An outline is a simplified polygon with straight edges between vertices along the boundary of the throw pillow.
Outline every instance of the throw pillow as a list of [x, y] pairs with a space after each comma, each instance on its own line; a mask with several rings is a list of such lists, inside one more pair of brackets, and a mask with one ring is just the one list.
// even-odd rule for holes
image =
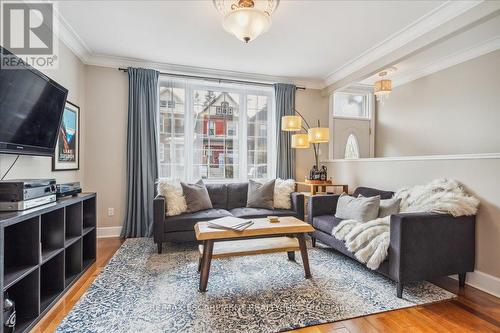
[[247, 207], [256, 208], [260, 208], [273, 209], [274, 201], [274, 195], [275, 181], [274, 179], [264, 183], [260, 183], [253, 180], [249, 180], [247, 200]]
[[338, 199], [335, 217], [342, 219], [352, 219], [361, 222], [365, 222], [373, 220], [378, 217], [380, 202], [380, 196], [368, 197], [363, 197], [361, 196], [356, 198], [345, 194], [342, 194]]
[[380, 218], [399, 213], [400, 209], [401, 198], [392, 198], [390, 199], [380, 200], [380, 205], [378, 215], [379, 219]]
[[275, 180], [274, 195], [274, 209], [291, 209], [292, 205], [291, 198], [291, 194], [295, 189], [295, 182], [293, 179], [289, 179], [285, 180], [279, 178]]
[[189, 184], [181, 182], [183, 193], [186, 201], [187, 207], [187, 211], [191, 213], [207, 209], [212, 209], [213, 207], [206, 187], [201, 178], [197, 183], [193, 184]]
[[186, 202], [181, 185], [178, 181], [176, 182], [164, 180], [160, 180], [157, 185], [157, 193], [165, 198], [166, 214], [168, 216], [172, 216], [179, 215], [187, 211], [187, 207]]

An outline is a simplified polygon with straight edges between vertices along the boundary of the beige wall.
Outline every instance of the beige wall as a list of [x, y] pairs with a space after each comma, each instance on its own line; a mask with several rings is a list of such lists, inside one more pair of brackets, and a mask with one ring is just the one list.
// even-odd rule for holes
[[[311, 126], [316, 126], [319, 118], [322, 126], [328, 127], [328, 119], [329, 97], [321, 95], [321, 90], [309, 89], [304, 90], [297, 90], [296, 95], [296, 108], [306, 119]], [[314, 152], [312, 146], [308, 149], [296, 149], [296, 180], [303, 181], [306, 175], [308, 175], [311, 168], [314, 164]], [[328, 144], [321, 144], [320, 149], [319, 160], [325, 160], [328, 156]]]
[[500, 123], [500, 50], [454, 66], [395, 88], [388, 99], [381, 103], [377, 103], [376, 132], [376, 157], [411, 156], [419, 155], [483, 153], [500, 153], [500, 137], [498, 130]]
[[443, 160], [414, 160], [386, 161], [379, 159], [356, 161], [345, 161], [328, 163], [336, 181], [349, 184], [351, 193], [358, 186], [366, 186], [389, 190], [395, 190], [402, 187], [426, 183], [437, 178], [446, 177], [455, 179], [464, 184], [469, 192], [479, 198], [481, 202], [476, 224], [476, 270], [500, 278], [500, 180], [499, 176], [500, 166], [500, 158], [495, 159]]
[[376, 132], [376, 157], [404, 157], [387, 159], [381, 158], [352, 161], [332, 161], [328, 163], [330, 173], [336, 182], [348, 184], [351, 192], [358, 186], [365, 186], [388, 190], [396, 190], [402, 187], [423, 184], [442, 177], [455, 179], [464, 184], [469, 192], [481, 200], [476, 225], [476, 272], [468, 276], [468, 283], [493, 294], [500, 295], [500, 157], [459, 157], [436, 156], [432, 159], [412, 156], [500, 153], [500, 136], [498, 130], [500, 123], [500, 51], [496, 51], [395, 88], [389, 98], [381, 103], [377, 103]]
[[[126, 138], [128, 91], [127, 75], [116, 69], [92, 66], [86, 66], [86, 92], [85, 96], [86, 102], [86, 122], [88, 133], [85, 138], [85, 142], [87, 149], [87, 157], [85, 161], [85, 178], [86, 190], [98, 192], [98, 227], [118, 227], [122, 225], [125, 212], [126, 190]], [[108, 208], [114, 208], [114, 216], [108, 216]]]
[[[7, 175], [6, 179], [25, 178], [56, 178], [57, 182], [61, 183], [75, 181], [81, 181], [84, 185], [84, 177], [85, 145], [84, 140], [86, 132], [84, 94], [84, 84], [85, 76], [84, 65], [61, 41], [59, 44], [59, 64], [58, 69], [50, 70], [43, 70], [44, 73], [68, 89], [68, 100], [81, 107], [80, 122], [81, 127], [80, 150], [80, 171], [62, 171], [52, 172], [52, 159], [48, 157], [20, 156], [19, 160]], [[15, 159], [15, 155], [0, 154], [0, 176], [4, 173]]]
[[[88, 148], [85, 163], [85, 178], [86, 190], [98, 192], [98, 219], [99, 227], [121, 227], [125, 213], [126, 189], [126, 136], [128, 87], [127, 76], [123, 73], [115, 69], [93, 66], [86, 66], [86, 122], [89, 134], [85, 137], [85, 143]], [[298, 90], [296, 96], [296, 108], [304, 114], [309, 123], [316, 123], [319, 118], [322, 125], [328, 124], [328, 97], [322, 96], [320, 90], [309, 89], [307, 90]], [[312, 149], [298, 149], [296, 158], [297, 168], [297, 179], [302, 179], [314, 163], [314, 155]], [[322, 145], [321, 151], [323, 158], [327, 158], [327, 145]], [[116, 214], [110, 217], [107, 213], [108, 208], [114, 208]]]

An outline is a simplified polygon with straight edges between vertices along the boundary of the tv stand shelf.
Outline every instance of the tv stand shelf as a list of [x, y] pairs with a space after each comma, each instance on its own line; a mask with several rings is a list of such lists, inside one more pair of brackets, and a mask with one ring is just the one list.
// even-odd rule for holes
[[[78, 279], [96, 260], [96, 193], [86, 193], [71, 197], [58, 199], [57, 202], [21, 212], [0, 212], [0, 304], [3, 308], [4, 298], [8, 295], [9, 299], [14, 301], [17, 314], [17, 320], [15, 332], [28, 332], [50, 309]], [[0, 333], [4, 333], [3, 320], [3, 310], [0, 315]]]

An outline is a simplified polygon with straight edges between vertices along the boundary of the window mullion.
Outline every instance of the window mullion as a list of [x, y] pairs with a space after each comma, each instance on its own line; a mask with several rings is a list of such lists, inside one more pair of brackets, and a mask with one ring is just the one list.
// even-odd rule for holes
[[278, 130], [275, 108], [275, 101], [272, 94], [268, 94], [268, 105], [267, 103], [268, 111], [268, 115], [267, 119], [268, 123], [267, 143], [267, 161], [268, 171], [267, 173], [269, 178], [276, 178], [277, 154], [277, 138], [276, 134]]
[[247, 122], [248, 118], [247, 107], [247, 96], [246, 91], [240, 91], [240, 112], [239, 123], [238, 142], [239, 149], [238, 153], [239, 157], [238, 159], [239, 169], [239, 179], [244, 181], [248, 179], [247, 154], [248, 137], [247, 130]]
[[194, 146], [193, 142], [194, 136], [194, 125], [193, 127], [194, 119], [194, 111], [192, 98], [193, 94], [193, 89], [190, 83], [185, 82], [185, 99], [184, 122], [184, 131], [185, 153], [185, 158], [184, 179], [188, 181], [193, 177]]

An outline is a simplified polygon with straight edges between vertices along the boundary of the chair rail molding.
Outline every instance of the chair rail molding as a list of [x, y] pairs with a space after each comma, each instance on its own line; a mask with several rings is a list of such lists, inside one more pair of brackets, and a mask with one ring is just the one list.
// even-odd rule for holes
[[500, 153], [479, 153], [475, 154], [465, 154], [443, 155], [434, 155], [412, 156], [390, 157], [361, 158], [359, 159], [330, 159], [320, 161], [326, 163], [349, 163], [353, 162], [357, 163], [362, 162], [376, 162], [399, 161], [414, 161], [437, 160], [468, 160], [491, 159], [500, 159]]

